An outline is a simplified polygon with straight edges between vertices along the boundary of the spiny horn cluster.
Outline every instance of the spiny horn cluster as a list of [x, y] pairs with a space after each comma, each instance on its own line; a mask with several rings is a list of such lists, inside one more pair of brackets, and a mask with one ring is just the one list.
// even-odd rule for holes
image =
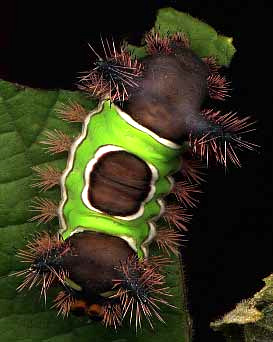
[[46, 302], [47, 292], [50, 286], [57, 282], [64, 284], [65, 278], [69, 275], [61, 266], [60, 260], [63, 255], [70, 252], [70, 248], [69, 243], [63, 241], [56, 235], [52, 236], [45, 232], [38, 235], [34, 241], [28, 243], [25, 250], [19, 250], [17, 255], [22, 263], [28, 263], [29, 267], [24, 270], [18, 272], [14, 275], [20, 276], [24, 276], [25, 278], [21, 285], [17, 288], [20, 291], [26, 288], [30, 289], [34, 286], [41, 285], [41, 296], [43, 295]]
[[215, 112], [212, 110], [205, 110], [201, 113], [209, 123], [210, 129], [199, 137], [190, 136], [190, 145], [195, 153], [196, 153], [202, 158], [206, 158], [208, 164], [212, 152], [217, 162], [218, 162], [226, 167], [229, 160], [237, 167], [241, 167], [241, 164], [236, 152], [238, 150], [248, 149], [253, 151], [259, 146], [243, 139], [244, 135], [255, 130], [256, 129], [252, 127], [254, 123], [249, 116], [242, 119], [238, 117], [236, 113], [229, 113], [223, 114], [219, 111]]
[[58, 309], [56, 310], [58, 311], [57, 315], [62, 315], [63, 317], [67, 317], [69, 314], [71, 310], [71, 307], [75, 304], [76, 300], [71, 290], [67, 286], [64, 290], [60, 291], [54, 300], [54, 305], [53, 303], [52, 308]]
[[159, 305], [162, 304], [174, 307], [163, 297], [171, 296], [165, 282], [165, 276], [159, 272], [159, 267], [154, 264], [149, 264], [148, 260], [141, 261], [136, 257], [129, 257], [126, 261], [121, 262], [119, 267], [116, 267], [120, 274], [120, 279], [113, 279], [114, 285], [114, 289], [117, 289], [117, 293], [113, 296], [120, 299], [123, 317], [129, 315], [130, 325], [134, 318], [136, 330], [142, 326], [142, 318], [144, 317], [152, 328], [154, 327], [152, 320], [155, 317], [162, 322], [165, 322], [160, 314], [160, 309]]
[[90, 71], [86, 72], [80, 79], [79, 88], [89, 93], [93, 97], [101, 99], [109, 98], [112, 102], [119, 101], [124, 101], [128, 99], [130, 89], [138, 87], [138, 81], [142, 75], [143, 66], [139, 61], [131, 56], [131, 54], [122, 47], [116, 48], [114, 41], [110, 44], [106, 38], [104, 42], [101, 38], [101, 42], [104, 53], [104, 57], [101, 57], [90, 44], [90, 47], [98, 59], [94, 63], [94, 68]]

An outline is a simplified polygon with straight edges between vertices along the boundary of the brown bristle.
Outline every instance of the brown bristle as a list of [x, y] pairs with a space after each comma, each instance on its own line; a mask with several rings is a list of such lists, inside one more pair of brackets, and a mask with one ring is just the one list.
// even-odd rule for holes
[[60, 104], [56, 110], [56, 111], [59, 115], [60, 118], [66, 121], [73, 122], [78, 122], [83, 123], [88, 113], [87, 112], [84, 107], [83, 107], [78, 103], [74, 103], [72, 102], [68, 104], [61, 103], [63, 104]]
[[120, 326], [122, 325], [122, 312], [120, 304], [112, 303], [110, 302], [103, 305], [103, 318], [102, 323], [107, 327], [113, 327], [116, 329]]
[[170, 36], [170, 38], [171, 42], [176, 43], [174, 44], [180, 45], [186, 48], [190, 48], [190, 42], [186, 34], [182, 32], [177, 32]]
[[170, 45], [170, 38], [167, 36], [161, 36], [159, 32], [154, 29], [153, 29], [145, 35], [145, 39], [147, 52], [151, 55], [158, 54], [162, 54], [167, 55], [172, 53], [172, 49]]
[[42, 285], [41, 290], [41, 296], [43, 295], [46, 302], [47, 289], [56, 281], [63, 283], [68, 274], [60, 265], [54, 265], [54, 262], [63, 255], [70, 251], [70, 247], [68, 243], [63, 241], [56, 235], [52, 236], [45, 232], [37, 235], [36, 239], [28, 243], [25, 250], [20, 250], [17, 252], [17, 256], [22, 263], [27, 263], [31, 265], [26, 269], [13, 274], [17, 276], [24, 276], [25, 278], [21, 285], [17, 287], [18, 292], [26, 288], [30, 289], [34, 286]]
[[174, 255], [179, 255], [179, 248], [181, 245], [181, 243], [183, 236], [182, 234], [173, 229], [159, 229], [157, 233], [155, 240], [158, 246], [161, 250], [169, 255], [170, 255], [170, 250]]
[[82, 84], [79, 84], [78, 87], [79, 89], [84, 91], [88, 93], [88, 95], [92, 98], [97, 98], [102, 99], [108, 96], [110, 91], [109, 92], [108, 82], [107, 84], [105, 80], [103, 80], [103, 75], [99, 74], [96, 70], [94, 71], [93, 71], [89, 74], [81, 79]]
[[209, 74], [211, 75], [217, 73], [221, 67], [216, 61], [216, 59], [214, 57], [210, 56], [211, 57], [206, 57], [202, 58], [203, 62], [205, 62], [207, 65], [209, 69]]
[[205, 180], [202, 176], [206, 174], [200, 170], [205, 168], [204, 163], [203, 164], [200, 160], [188, 159], [183, 157], [183, 161], [182, 166], [180, 170], [181, 174], [187, 179], [189, 183], [194, 183], [201, 184], [201, 182], [205, 182]]
[[151, 265], [161, 270], [164, 270], [165, 267], [168, 266], [174, 262], [175, 261], [170, 258], [165, 256], [159, 255], [155, 255], [157, 256], [149, 256], [149, 258], [143, 260], [144, 266], [145, 264], [145, 263], [148, 259], [148, 265]]
[[32, 201], [32, 203], [30, 211], [36, 212], [40, 213], [36, 215], [29, 219], [30, 222], [38, 220], [38, 224], [45, 223], [46, 223], [52, 220], [56, 217], [57, 217], [57, 213], [58, 205], [54, 202], [48, 199], [44, 198], [35, 197]]
[[62, 173], [61, 172], [60, 170], [56, 168], [49, 165], [46, 166], [42, 168], [38, 166], [31, 167], [33, 171], [36, 172], [37, 176], [36, 182], [31, 186], [34, 187], [40, 188], [41, 191], [46, 191], [58, 184]]
[[187, 227], [184, 224], [189, 222], [192, 216], [193, 215], [186, 213], [188, 212], [184, 209], [180, 207], [182, 206], [175, 204], [170, 204], [166, 206], [165, 211], [163, 217], [169, 225], [169, 226], [174, 225], [180, 230], [182, 230], [187, 231]]
[[171, 35], [168, 34], [164, 36], [154, 29], [153, 29], [145, 35], [145, 39], [147, 52], [151, 55], [158, 54], [168, 55], [172, 53], [174, 53], [174, 51], [176, 47], [180, 47], [189, 48], [190, 44], [189, 40], [185, 34], [181, 32], [178, 32]]
[[129, 257], [126, 261], [122, 261], [117, 269], [121, 275], [120, 279], [113, 279], [114, 288], [118, 289], [116, 294], [113, 297], [120, 299], [123, 314], [123, 318], [129, 313], [131, 325], [134, 316], [135, 322], [136, 331], [141, 325], [142, 317], [146, 318], [152, 329], [153, 327], [152, 318], [155, 317], [162, 322], [165, 322], [159, 313], [160, 309], [159, 304], [164, 304], [173, 307], [175, 307], [169, 303], [162, 297], [167, 296], [171, 296], [168, 291], [168, 287], [166, 287], [164, 275], [160, 274], [157, 266], [149, 265], [148, 261], [141, 261], [135, 256]]
[[47, 299], [47, 292], [49, 288], [52, 284], [55, 279], [55, 275], [52, 272], [40, 275], [40, 274], [31, 270], [24, 270], [26, 271], [19, 272], [15, 275], [20, 276], [24, 276], [25, 278], [21, 285], [18, 286], [17, 289], [19, 292], [26, 288], [29, 290], [34, 286], [39, 286], [37, 285], [42, 284], [40, 295], [40, 297], [44, 297], [45, 303]]
[[52, 248], [62, 249], [66, 249], [69, 245], [62, 240], [58, 235], [50, 235], [50, 234], [46, 232], [42, 232], [42, 233], [37, 234], [36, 238], [32, 241], [27, 244], [26, 248], [36, 257], [37, 255], [44, 254], [48, 253]]
[[177, 200], [181, 203], [186, 207], [188, 207], [187, 206], [192, 208], [196, 207], [199, 202], [199, 200], [193, 197], [192, 194], [201, 193], [203, 192], [198, 188], [198, 185], [190, 184], [186, 181], [179, 181], [181, 182], [176, 182], [172, 190], [172, 193], [176, 196]]
[[227, 99], [225, 98], [231, 96], [228, 94], [230, 90], [230, 82], [227, 82], [225, 77], [220, 75], [220, 74], [215, 73], [215, 74], [208, 76], [207, 81], [208, 91], [209, 95], [212, 99], [219, 100], [223, 100]]
[[136, 88], [139, 86], [138, 82], [142, 74], [143, 66], [137, 59], [133, 58], [129, 52], [125, 51], [123, 47], [117, 49], [113, 40], [111, 45], [107, 39], [105, 41], [101, 40], [105, 56], [102, 58], [90, 45], [90, 47], [97, 57], [98, 59], [95, 63], [95, 69], [85, 73], [85, 76], [81, 77], [79, 87], [81, 89], [100, 99], [109, 98], [112, 102], [117, 101], [124, 101], [128, 99], [131, 88]]
[[[191, 134], [189, 140], [193, 150], [196, 153], [202, 158], [206, 158], [208, 165], [209, 157], [212, 153], [217, 161], [226, 167], [229, 159], [236, 167], [241, 167], [241, 164], [235, 151], [236, 149], [243, 150], [243, 149], [254, 150], [260, 146], [246, 141], [242, 139], [242, 136], [247, 133], [251, 132], [255, 130], [250, 128], [254, 123], [249, 116], [241, 119], [234, 113], [230, 112], [223, 115], [219, 111], [215, 112], [211, 110], [206, 110], [202, 112], [207, 120], [211, 122], [212, 128], [211, 132], [204, 133], [202, 137], [192, 137]], [[219, 131], [215, 133], [215, 128]]]
[[48, 130], [44, 132], [44, 136], [48, 139], [40, 141], [41, 144], [47, 145], [47, 147], [45, 148], [48, 153], [55, 154], [65, 152], [65, 151], [69, 151], [72, 143], [72, 138], [70, 137], [64, 133], [56, 129], [53, 130], [55, 131], [52, 131]]
[[60, 314], [64, 317], [67, 317], [69, 314], [73, 305], [75, 304], [76, 300], [75, 298], [70, 291], [60, 291], [54, 300], [54, 304], [51, 308], [57, 309], [58, 311], [57, 315], [61, 315]]

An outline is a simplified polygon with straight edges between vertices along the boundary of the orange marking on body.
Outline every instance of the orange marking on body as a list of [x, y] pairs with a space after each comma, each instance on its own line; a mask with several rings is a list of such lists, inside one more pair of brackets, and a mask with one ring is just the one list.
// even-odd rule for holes
[[74, 302], [71, 306], [71, 310], [74, 311], [81, 309], [85, 311], [87, 311], [88, 307], [86, 302], [83, 300], [76, 300], [75, 303]]
[[101, 305], [97, 304], [92, 304], [92, 306], [91, 304], [87, 310], [87, 314], [91, 317], [94, 316], [98, 316], [102, 317], [103, 315], [103, 309]]

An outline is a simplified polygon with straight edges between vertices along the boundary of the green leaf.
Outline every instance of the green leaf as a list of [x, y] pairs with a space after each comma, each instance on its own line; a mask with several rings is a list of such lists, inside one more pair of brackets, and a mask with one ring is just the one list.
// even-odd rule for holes
[[[215, 57], [219, 65], [228, 66], [235, 52], [235, 49], [232, 43], [232, 38], [220, 35], [211, 27], [205, 23], [198, 20], [199, 19], [194, 18], [188, 14], [180, 12], [172, 8], [163, 8], [158, 11], [155, 25], [155, 29], [164, 35], [169, 33], [184, 32], [190, 40], [192, 50], [200, 57], [208, 57], [210, 56]], [[146, 55], [145, 46], [138, 47], [129, 44], [128, 49], [137, 57], [141, 58]]]
[[[65, 320], [56, 316], [56, 311], [50, 308], [50, 304], [45, 305], [39, 299], [40, 295], [38, 289], [17, 294], [16, 287], [22, 282], [20, 278], [8, 276], [24, 267], [15, 256], [16, 249], [23, 248], [34, 232], [48, 229], [52, 231], [58, 229], [57, 219], [53, 224], [37, 226], [27, 221], [33, 215], [29, 210], [31, 199], [39, 194], [35, 188], [31, 187], [33, 181], [32, 166], [48, 164], [64, 169], [66, 162], [66, 153], [53, 156], [46, 154], [39, 141], [43, 139], [43, 135], [46, 129], [57, 129], [76, 137], [82, 126], [78, 124], [70, 124], [59, 119], [55, 110], [60, 103], [77, 102], [90, 111], [97, 103], [85, 97], [82, 93], [61, 90], [53, 91], [36, 90], [9, 83], [5, 81], [0, 81], [0, 201], [1, 229], [0, 252], [1, 259], [0, 268], [0, 307], [0, 331], [1, 341], [10, 342], [18, 341], [23, 342], [82, 342], [86, 341], [99, 342], [141, 342], [145, 341], [154, 342], [165, 341], [169, 339], [173, 342], [189, 342], [191, 333], [189, 316], [186, 308], [184, 280], [179, 260], [175, 258], [175, 262], [168, 270], [168, 284], [171, 288], [174, 295], [172, 301], [179, 309], [165, 308], [162, 313], [168, 324], [157, 323], [154, 332], [146, 328], [136, 336], [134, 329], [130, 329], [126, 326], [116, 332], [112, 329], [107, 329], [99, 323], [91, 323], [85, 318], [79, 318], [72, 316]], [[51, 189], [45, 194], [39, 195], [60, 201], [60, 194], [59, 189]], [[48, 303], [52, 302], [55, 293], [48, 297]]]
[[273, 274], [264, 279], [265, 286], [251, 298], [236, 305], [235, 309], [228, 313], [221, 319], [211, 323], [211, 327], [215, 330], [223, 332], [227, 340], [231, 342], [269, 342], [273, 341]]

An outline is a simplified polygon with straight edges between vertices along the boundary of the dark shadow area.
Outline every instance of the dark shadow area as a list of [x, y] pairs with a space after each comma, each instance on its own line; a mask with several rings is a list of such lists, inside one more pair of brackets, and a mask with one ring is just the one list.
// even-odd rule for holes
[[252, 140], [261, 146], [259, 153], [247, 152], [241, 153], [242, 169], [230, 168], [225, 176], [224, 168], [214, 167], [209, 170], [200, 205], [194, 212], [194, 217], [187, 236], [188, 241], [182, 251], [184, 260], [187, 279], [189, 308], [194, 320], [195, 334], [195, 341], [223, 342], [222, 336], [212, 332], [208, 325], [210, 321], [214, 320], [233, 308], [237, 302], [252, 295], [263, 286], [262, 279], [272, 272], [272, 86], [272, 68], [270, 48], [268, 44], [271, 40], [269, 27], [272, 20], [272, 8], [267, 7], [264, 1], [246, 4], [236, 1], [143, 1], [124, 4], [118, 1], [112, 2], [96, 2], [96, 7], [87, 6], [82, 2], [75, 3], [63, 2], [58, 6], [52, 2], [19, 2], [9, 0], [1, 11], [0, 32], [0, 78], [30, 86], [48, 89], [55, 88], [76, 89], [76, 82], [80, 72], [89, 69], [94, 58], [88, 44], [101, 51], [100, 36], [112, 36], [117, 41], [128, 38], [132, 43], [139, 44], [142, 34], [152, 27], [158, 8], [169, 6], [186, 12], [206, 22], [224, 35], [234, 37], [234, 44], [237, 50], [227, 74], [232, 83], [232, 96], [224, 105], [214, 102], [214, 107], [229, 111], [237, 111], [243, 115], [251, 115], [257, 122], [257, 132]]

